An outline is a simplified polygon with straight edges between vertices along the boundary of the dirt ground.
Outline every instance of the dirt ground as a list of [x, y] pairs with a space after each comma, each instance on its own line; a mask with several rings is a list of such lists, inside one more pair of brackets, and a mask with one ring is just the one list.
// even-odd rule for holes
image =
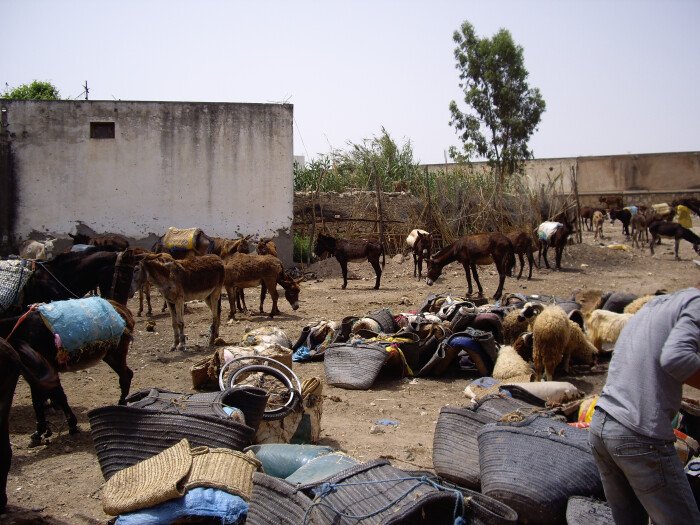
[[[49, 413], [54, 435], [48, 445], [29, 449], [29, 436], [36, 426], [28, 386], [20, 379], [11, 413], [10, 428], [14, 456], [8, 484], [9, 512], [0, 516], [1, 523], [105, 523], [109, 517], [103, 513], [100, 500], [102, 478], [90, 437], [87, 411], [116, 402], [119, 396], [117, 376], [103, 363], [85, 371], [64, 374], [61, 379], [69, 400], [79, 420], [81, 434], [70, 436], [59, 413]], [[324, 385], [324, 402], [322, 444], [333, 446], [363, 461], [384, 456], [401, 469], [432, 469], [432, 436], [440, 408], [446, 405], [465, 405], [467, 401], [462, 392], [472, 378], [460, 376], [438, 379], [408, 379], [378, 383], [369, 391], [345, 390]], [[294, 342], [305, 325], [319, 319], [339, 320], [348, 315], [360, 315], [386, 306], [396, 313], [415, 310], [428, 294], [444, 292], [466, 294], [466, 282], [461, 266], [449, 265], [433, 288], [412, 278], [413, 261], [396, 262], [388, 258], [380, 291], [372, 290], [374, 278], [370, 264], [351, 263], [350, 268], [358, 277], [343, 291], [336, 260], [322, 262], [330, 275], [302, 283], [301, 306], [296, 312], [281, 298], [282, 315], [273, 320], [261, 315], [243, 315], [231, 324], [222, 323], [221, 336], [229, 343], [239, 342], [246, 330], [268, 325], [281, 327]], [[681, 244], [681, 261], [675, 261], [667, 239], [652, 258], [647, 250], [614, 251], [593, 241], [592, 233], [585, 232], [583, 244], [569, 246], [565, 252], [562, 271], [534, 270], [532, 281], [507, 279], [504, 291], [569, 296], [574, 288], [598, 288], [633, 292], [640, 295], [662, 289], [674, 291], [700, 282], [700, 268], [692, 261], [699, 258], [686, 241]], [[140, 317], [128, 361], [135, 373], [131, 392], [155, 386], [185, 393], [191, 389], [190, 365], [213, 351], [207, 345], [208, 311], [204, 303], [190, 303], [185, 325], [189, 348], [186, 353], [171, 352], [172, 330], [168, 313], [155, 315], [155, 333], [144, 330], [148, 317]], [[605, 373], [564, 378], [587, 392], [599, 392], [605, 380]], [[486, 296], [492, 295], [498, 282], [494, 266], [481, 268], [480, 275]], [[323, 363], [293, 365], [300, 378], [324, 377]], [[606, 244], [623, 241], [619, 223], [611, 227], [606, 223]], [[399, 421], [398, 427], [383, 427], [374, 425], [379, 418]], [[247, 291], [249, 307], [257, 303], [255, 292]], [[685, 394], [700, 398], [700, 391], [688, 388]], [[129, 305], [135, 313], [138, 304], [133, 299]], [[159, 311], [160, 298], [154, 300], [154, 310]], [[224, 320], [229, 306], [223, 306]]]

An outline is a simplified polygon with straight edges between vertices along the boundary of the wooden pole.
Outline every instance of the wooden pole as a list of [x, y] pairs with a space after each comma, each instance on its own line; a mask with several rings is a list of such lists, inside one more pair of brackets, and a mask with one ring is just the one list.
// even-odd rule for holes
[[572, 184], [574, 192], [576, 205], [576, 214], [578, 222], [577, 240], [579, 244], [582, 243], [582, 224], [580, 212], [581, 207], [579, 197], [577, 185], [577, 180], [576, 165], [570, 167], [571, 174], [572, 180]]
[[380, 181], [380, 177], [379, 172], [376, 167], [376, 165], [373, 160], [372, 164], [375, 177], [375, 187], [377, 203], [377, 219], [379, 227], [379, 236], [382, 247], [386, 250], [385, 236], [384, 219], [382, 197], [382, 187]]

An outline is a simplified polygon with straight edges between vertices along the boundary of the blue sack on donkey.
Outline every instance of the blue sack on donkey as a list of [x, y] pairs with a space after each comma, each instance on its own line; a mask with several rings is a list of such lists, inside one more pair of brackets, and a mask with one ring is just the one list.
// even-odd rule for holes
[[118, 344], [126, 325], [124, 320], [107, 300], [97, 297], [60, 301], [41, 305], [37, 308], [47, 328], [54, 334], [57, 350], [57, 362], [63, 366], [74, 366], [79, 363], [82, 352], [88, 348], [94, 349], [96, 345], [110, 346]]

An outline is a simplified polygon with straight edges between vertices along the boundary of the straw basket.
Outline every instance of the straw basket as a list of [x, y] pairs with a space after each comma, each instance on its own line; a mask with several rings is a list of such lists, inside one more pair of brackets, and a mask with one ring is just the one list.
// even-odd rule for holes
[[514, 509], [522, 523], [550, 524], [564, 522], [568, 498], [572, 496], [603, 496], [603, 491], [598, 471], [590, 451], [587, 432], [546, 417], [532, 416], [519, 423], [491, 423], [484, 426], [477, 435], [481, 473], [481, 492], [497, 499]]
[[478, 413], [473, 410], [447, 406], [441, 409], [435, 429], [433, 444], [433, 465], [436, 473], [441, 477], [463, 487], [478, 490], [480, 485], [479, 453], [477, 439], [477, 433], [483, 426], [496, 420], [495, 416], [485, 413]]
[[91, 429], [91, 433], [100, 467], [106, 480], [116, 472], [155, 455], [185, 438], [194, 446], [205, 446], [241, 450], [251, 444], [255, 432], [253, 428], [239, 423], [212, 416], [162, 413], [128, 406], [109, 406], [93, 410], [88, 413]]
[[355, 344], [343, 343], [335, 343], [328, 347], [325, 354], [324, 365], [327, 383], [339, 387], [349, 389], [370, 389], [387, 359], [388, 354], [383, 346], [360, 343]]
[[614, 521], [610, 507], [605, 502], [590, 498], [575, 496], [569, 498], [566, 510], [566, 521], [568, 525], [614, 525]]

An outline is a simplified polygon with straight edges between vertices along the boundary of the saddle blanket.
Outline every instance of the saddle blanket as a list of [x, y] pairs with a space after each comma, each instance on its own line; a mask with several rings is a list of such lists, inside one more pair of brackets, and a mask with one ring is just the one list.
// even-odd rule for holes
[[560, 224], [562, 223], [551, 221], [545, 221], [538, 226], [537, 233], [538, 238], [543, 241], [549, 241], [558, 228], [564, 225]]
[[97, 297], [57, 301], [39, 306], [38, 309], [46, 326], [55, 334], [59, 336], [62, 348], [69, 353], [77, 350], [87, 344], [98, 341], [118, 343], [126, 324], [124, 320], [107, 300]]
[[638, 208], [639, 207], [631, 205], [633, 206], [628, 206], [623, 209], [628, 209], [633, 217], [638, 213]]
[[671, 212], [671, 208], [669, 204], [667, 203], [661, 203], [657, 204], [652, 204], [652, 208], [656, 214], [665, 215], [670, 213]]
[[31, 266], [31, 261], [20, 259], [14, 260], [0, 261], [0, 313], [4, 312], [19, 302], [20, 295], [24, 287], [33, 273]]
[[194, 249], [197, 236], [201, 231], [199, 228], [177, 229], [179, 228], [170, 227], [163, 238], [163, 246], [167, 249], [183, 249], [190, 250]]

